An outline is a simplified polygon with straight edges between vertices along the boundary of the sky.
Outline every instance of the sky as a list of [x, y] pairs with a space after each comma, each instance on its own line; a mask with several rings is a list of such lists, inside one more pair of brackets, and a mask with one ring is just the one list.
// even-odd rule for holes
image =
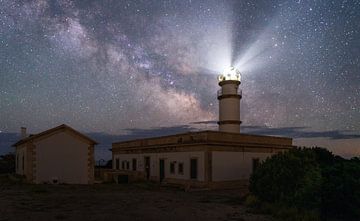
[[0, 149], [0, 153], [9, 150], [11, 142], [16, 141], [20, 127], [25, 125], [30, 133], [37, 133], [64, 123], [101, 141], [101, 146], [105, 152], [114, 141], [183, 132], [191, 130], [217, 130], [218, 104], [216, 93], [218, 89], [217, 75], [230, 66], [236, 67], [242, 74], [240, 87], [242, 91], [241, 108], [242, 132], [294, 137], [294, 145], [319, 146], [328, 148], [335, 153], [347, 157], [360, 156], [360, 2], [343, 0], [287, 0], [226, 1], [214, 0], [199, 1], [191, 0], [145, 0], [141, 1], [109, 0], [98, 1], [40, 0], [27, 1], [9, 0], [0, 0]]

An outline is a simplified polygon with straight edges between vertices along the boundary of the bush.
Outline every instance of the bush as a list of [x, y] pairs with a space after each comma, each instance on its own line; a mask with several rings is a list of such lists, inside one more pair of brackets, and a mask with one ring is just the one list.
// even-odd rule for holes
[[250, 191], [261, 200], [272, 203], [292, 204], [293, 205], [302, 208], [313, 208], [318, 206], [320, 202], [320, 196], [314, 193], [318, 192], [321, 184], [321, 172], [314, 153], [310, 151], [298, 149], [294, 149], [284, 153], [280, 153], [268, 159], [258, 167], [251, 177], [250, 180]]
[[0, 174], [9, 173], [14, 173], [15, 171], [15, 155], [12, 153], [8, 153], [8, 154], [0, 156]]
[[[268, 212], [283, 220], [317, 220], [321, 217], [324, 220], [338, 219], [345, 220], [360, 220], [360, 158], [354, 158], [350, 160], [346, 160], [333, 154], [325, 149], [321, 148], [298, 148], [282, 153], [278, 153], [265, 161], [255, 170], [250, 179], [250, 192], [254, 195], [253, 197], [260, 200], [260, 207], [263, 212]], [[285, 217], [294, 217], [289, 219]]]
[[260, 202], [257, 198], [257, 197], [251, 194], [250, 194], [246, 197], [245, 201], [245, 205], [252, 208], [258, 208], [260, 206]]
[[354, 220], [360, 220], [360, 161], [357, 159], [351, 159], [353, 160], [344, 161], [335, 163], [333, 166], [325, 168], [323, 172], [323, 182], [321, 195], [322, 199], [322, 207], [321, 207], [323, 218], [330, 217], [336, 217], [347, 220], [353, 219]]

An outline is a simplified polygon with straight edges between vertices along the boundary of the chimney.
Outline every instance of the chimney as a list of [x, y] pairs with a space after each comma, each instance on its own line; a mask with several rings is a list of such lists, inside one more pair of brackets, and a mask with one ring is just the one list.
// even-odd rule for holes
[[21, 127], [21, 139], [23, 139], [27, 137], [26, 128], [27, 127]]

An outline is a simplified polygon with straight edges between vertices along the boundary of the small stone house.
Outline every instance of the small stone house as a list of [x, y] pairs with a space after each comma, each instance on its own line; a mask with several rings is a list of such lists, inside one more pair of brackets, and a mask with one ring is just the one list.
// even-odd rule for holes
[[64, 124], [34, 135], [26, 136], [26, 128], [22, 128], [22, 139], [12, 145], [16, 148], [16, 174], [23, 175], [25, 176], [27, 181], [31, 183], [56, 183], [79, 184], [92, 184], [94, 181], [94, 146], [97, 142], [68, 126]]

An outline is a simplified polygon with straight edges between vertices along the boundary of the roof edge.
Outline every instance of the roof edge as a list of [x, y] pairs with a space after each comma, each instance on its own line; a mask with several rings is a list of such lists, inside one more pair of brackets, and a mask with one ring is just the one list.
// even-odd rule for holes
[[58, 126], [44, 131], [39, 133], [32, 136], [21, 139], [12, 145], [12, 147], [15, 147], [28, 142], [34, 140], [50, 133], [52, 133], [62, 129], [68, 130], [85, 139], [89, 141], [94, 145], [95, 145], [99, 144], [94, 140], [80, 132], [65, 124], [62, 124]]
[[112, 143], [112, 145], [138, 141], [144, 140], [148, 140], [164, 138], [179, 136], [191, 134], [211, 133], [216, 133], [236, 135], [241, 135], [257, 137], [265, 137], [270, 138], [268, 137], [279, 139], [294, 139], [290, 137], [281, 136], [263, 135], [250, 134], [246, 133], [237, 133], [227, 132], [212, 130], [203, 130], [201, 131], [190, 131], [182, 133], [175, 134], [162, 136], [140, 138], [127, 140], [115, 142]]

